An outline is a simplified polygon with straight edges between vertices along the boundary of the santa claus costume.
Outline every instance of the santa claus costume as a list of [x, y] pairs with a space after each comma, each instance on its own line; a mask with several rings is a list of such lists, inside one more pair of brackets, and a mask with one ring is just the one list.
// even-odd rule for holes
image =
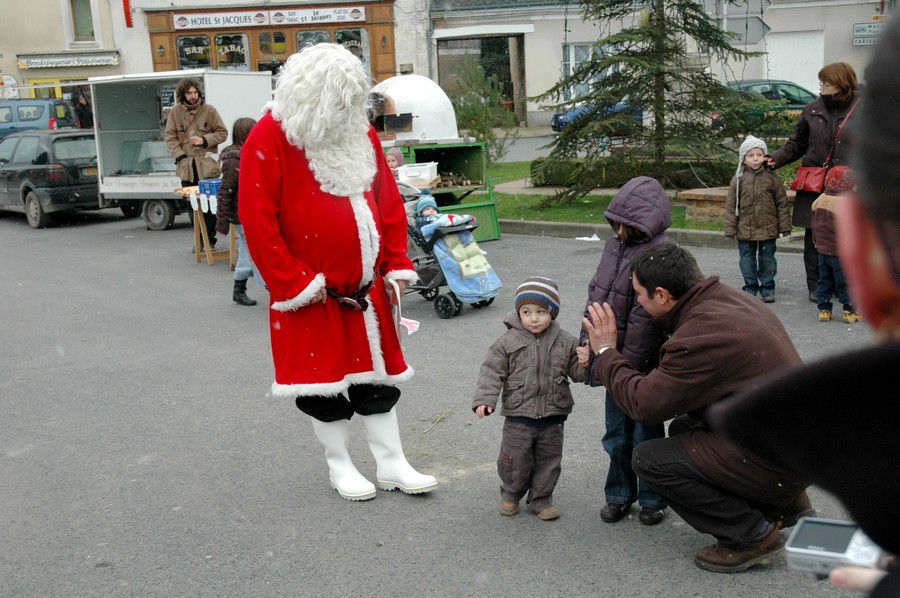
[[361, 416], [377, 466], [376, 477], [380, 488], [418, 494], [436, 488], [436, 478], [414, 471], [403, 454], [395, 408], [400, 392], [393, 384], [412, 378], [413, 370], [405, 361], [394, 326], [385, 280], [414, 281], [417, 277], [407, 254], [407, 221], [402, 200], [376, 135], [365, 115], [370, 82], [359, 60], [338, 44], [318, 44], [290, 57], [279, 77], [270, 110], [252, 130], [242, 149], [239, 210], [250, 252], [270, 291], [270, 332], [275, 371], [272, 396], [295, 399], [298, 408], [311, 417], [315, 434], [324, 447], [332, 485], [345, 499], [364, 500], [375, 497], [375, 486], [359, 473], [347, 453], [348, 423], [354, 413]]

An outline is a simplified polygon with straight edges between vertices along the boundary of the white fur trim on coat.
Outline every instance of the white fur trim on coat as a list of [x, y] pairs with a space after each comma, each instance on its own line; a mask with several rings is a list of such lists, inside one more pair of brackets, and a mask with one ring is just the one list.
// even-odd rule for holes
[[365, 383], [374, 384], [391, 385], [411, 379], [416, 371], [409, 365], [405, 371], [397, 375], [384, 375], [379, 376], [374, 372], [365, 372], [350, 374], [340, 381], [331, 383], [297, 384], [286, 384], [272, 383], [271, 394], [276, 399], [292, 399], [298, 396], [334, 396], [346, 391], [351, 384], [361, 384]]
[[284, 312], [296, 310], [310, 303], [314, 296], [326, 286], [325, 276], [319, 272], [302, 292], [293, 298], [285, 301], [273, 302], [271, 309]]
[[392, 270], [388, 272], [384, 277], [388, 280], [404, 280], [410, 282], [415, 282], [420, 278], [414, 270], [407, 270]]
[[362, 277], [360, 283], [360, 288], [373, 280], [375, 264], [380, 248], [380, 238], [374, 218], [365, 197], [361, 194], [354, 194], [349, 197], [357, 227], [361, 254]]

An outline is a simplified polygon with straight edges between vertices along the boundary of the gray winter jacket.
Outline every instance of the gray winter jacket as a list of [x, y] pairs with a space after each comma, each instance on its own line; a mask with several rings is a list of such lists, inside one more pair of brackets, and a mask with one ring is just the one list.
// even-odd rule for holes
[[[588, 295], [584, 315], [588, 317], [588, 306], [594, 302], [610, 304], [615, 315], [618, 334], [617, 349], [637, 371], [645, 373], [657, 365], [659, 347], [662, 341], [659, 331], [650, 324], [650, 316], [637, 302], [631, 279], [631, 262], [647, 248], [669, 241], [664, 231], [671, 225], [671, 205], [663, 187], [655, 179], [643, 176], [634, 178], [619, 190], [605, 213], [606, 218], [613, 223], [627, 225], [642, 232], [646, 238], [641, 242], [624, 244], [615, 236], [607, 240], [601, 260], [593, 277], [588, 286]], [[587, 331], [582, 328], [580, 340], [583, 345], [588, 339]]]
[[503, 414], [507, 416], [522, 416], [534, 419], [571, 413], [574, 401], [569, 386], [569, 379], [580, 382], [586, 379], [586, 370], [578, 362], [576, 351], [579, 342], [574, 336], [560, 329], [555, 321], [539, 337], [523, 328], [517, 312], [512, 311], [503, 319], [508, 331], [491, 346], [481, 369], [472, 406], [473, 410], [484, 404], [495, 410], [498, 396], [502, 394]]

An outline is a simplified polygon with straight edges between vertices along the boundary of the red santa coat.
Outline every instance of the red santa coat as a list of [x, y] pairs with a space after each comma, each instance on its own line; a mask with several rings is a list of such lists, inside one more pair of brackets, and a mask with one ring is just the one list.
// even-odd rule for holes
[[[272, 395], [288, 399], [301, 395], [336, 395], [356, 383], [390, 384], [411, 378], [414, 370], [405, 362], [394, 325], [384, 277], [412, 281], [417, 278], [407, 254], [407, 221], [403, 202], [374, 130], [368, 134], [375, 151], [377, 173], [368, 191], [356, 199], [335, 196], [323, 191], [312, 173], [304, 152], [289, 142], [280, 125], [269, 112], [255, 125], [243, 147], [239, 183], [239, 217], [243, 224], [250, 253], [270, 291], [270, 332], [275, 371]], [[368, 295], [369, 308], [364, 312], [347, 309], [330, 297], [325, 302], [307, 303], [324, 286], [342, 296], [350, 296], [362, 287], [365, 269], [374, 283]]]

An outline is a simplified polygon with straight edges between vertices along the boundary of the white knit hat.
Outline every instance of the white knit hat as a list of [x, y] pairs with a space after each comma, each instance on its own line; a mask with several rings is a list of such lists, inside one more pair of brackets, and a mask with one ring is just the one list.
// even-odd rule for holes
[[744, 161], [747, 154], [753, 149], [760, 148], [764, 154], [768, 154], [767, 145], [763, 140], [749, 134], [742, 143], [739, 149], [739, 161], [736, 173], [736, 191], [735, 216], [739, 214], [740, 197], [739, 193], [740, 189], [740, 179], [744, 170]]

